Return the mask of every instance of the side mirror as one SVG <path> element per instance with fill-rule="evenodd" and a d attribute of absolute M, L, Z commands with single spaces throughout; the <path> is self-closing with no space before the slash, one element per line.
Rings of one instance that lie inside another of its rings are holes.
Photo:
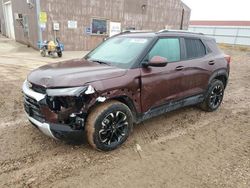
<path fill-rule="evenodd" d="M 166 58 L 159 56 L 154 56 L 149 62 L 144 64 L 144 66 L 149 67 L 147 66 L 156 67 L 165 67 L 168 63 L 168 62 L 167 58 Z"/>

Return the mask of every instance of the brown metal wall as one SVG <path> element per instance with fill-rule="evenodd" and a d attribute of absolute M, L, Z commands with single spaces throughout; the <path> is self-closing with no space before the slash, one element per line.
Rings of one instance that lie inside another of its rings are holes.
<path fill-rule="evenodd" d="M 90 27 L 93 18 L 101 18 L 122 23 L 122 29 L 125 29 L 129 27 L 134 27 L 138 30 L 150 30 L 157 31 L 165 28 L 166 27 L 173 29 L 179 29 L 181 25 L 182 15 L 182 10 L 185 9 L 184 24 L 184 28 L 188 27 L 190 15 L 190 9 L 181 2 L 181 0 L 40 0 L 41 4 L 41 11 L 47 12 L 48 20 L 46 29 L 43 33 L 43 40 L 50 40 L 54 38 L 55 34 L 52 28 L 53 22 L 60 22 L 60 30 L 56 34 L 65 45 L 65 50 L 90 50 L 103 41 L 104 36 L 86 35 L 84 31 L 86 27 Z M 26 0 L 12 0 L 12 5 L 13 13 L 20 13 L 29 17 L 29 38 L 25 37 L 24 34 L 23 27 L 16 21 L 14 21 L 15 25 L 15 36 L 17 41 L 28 44 L 34 47 L 37 47 L 38 36 L 36 12 L 35 6 L 31 10 L 27 5 Z M 68 20 L 72 20 L 77 21 L 78 29 L 68 29 Z M 142 11 L 142 5 L 146 5 L 146 10 Z M 1 5 L 0 8 L 0 19 L 2 19 L 1 14 Z"/>
<path fill-rule="evenodd" d="M 184 28 L 187 28 L 190 16 L 190 9 L 183 5 L 180 0 L 108 0 L 43 0 L 41 3 L 41 11 L 47 11 L 48 17 L 47 29 L 43 34 L 43 39 L 52 39 L 54 35 L 52 28 L 53 21 L 60 23 L 60 30 L 57 34 L 65 45 L 65 50 L 89 50 L 93 48 L 103 40 L 104 36 L 84 35 L 84 29 L 90 26 L 92 18 L 103 18 L 112 21 L 117 21 L 122 23 L 122 28 L 124 29 L 128 27 L 135 27 L 136 29 L 151 30 L 157 31 L 165 28 L 166 24 L 170 29 L 179 29 L 181 24 L 182 16 L 182 9 L 185 8 L 184 24 Z M 73 20 L 77 21 L 78 27 L 77 29 L 68 29 L 67 24 L 68 20 Z M 143 5 L 147 5 L 146 11 L 142 11 L 141 6 Z"/>
<path fill-rule="evenodd" d="M 189 27 L 191 14 L 191 10 L 186 4 L 182 3 L 182 4 L 184 11 L 184 16 L 183 25 L 183 29 L 186 29 L 186 31 Z"/>

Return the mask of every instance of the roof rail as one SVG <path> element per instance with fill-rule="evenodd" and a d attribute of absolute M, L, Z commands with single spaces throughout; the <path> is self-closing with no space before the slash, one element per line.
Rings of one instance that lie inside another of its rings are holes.
<path fill-rule="evenodd" d="M 113 36 L 117 36 L 125 34 L 139 33 L 145 33 L 154 32 L 150 30 L 125 30 Z"/>
<path fill-rule="evenodd" d="M 143 33 L 154 32 L 151 30 L 125 30 L 121 33 L 125 33 L 123 32 L 128 33 Z"/>
<path fill-rule="evenodd" d="M 112 36 L 109 36 L 105 38 L 105 40 L 109 38 L 111 38 L 121 35 L 128 33 L 130 33 L 130 31 L 123 31 L 119 33 Z"/>
<path fill-rule="evenodd" d="M 188 33 L 192 34 L 205 35 L 203 33 L 199 33 L 193 32 L 186 30 L 161 30 L 156 33 L 163 33 L 170 32 L 183 33 Z"/>
<path fill-rule="evenodd" d="M 103 40 L 107 40 L 109 38 L 113 38 L 117 36 L 119 36 L 125 34 L 140 33 L 147 33 L 152 32 L 154 31 L 146 30 L 125 30 L 121 32 L 110 37 L 107 37 Z"/>

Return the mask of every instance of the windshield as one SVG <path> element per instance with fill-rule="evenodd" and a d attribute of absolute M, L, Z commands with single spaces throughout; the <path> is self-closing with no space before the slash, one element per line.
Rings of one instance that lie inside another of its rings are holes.
<path fill-rule="evenodd" d="M 146 47 L 149 43 L 151 40 L 151 38 L 145 38 L 123 37 L 114 37 L 116 38 L 111 38 L 106 41 L 86 56 L 85 59 L 99 63 L 108 64 L 112 66 L 116 66 L 120 68 L 131 68 L 134 63 L 134 62 Z"/>

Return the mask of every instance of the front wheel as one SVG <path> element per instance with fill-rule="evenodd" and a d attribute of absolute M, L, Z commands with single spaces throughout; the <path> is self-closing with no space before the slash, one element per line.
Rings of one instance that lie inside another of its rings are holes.
<path fill-rule="evenodd" d="M 201 105 L 200 104 L 201 109 L 205 111 L 212 112 L 218 109 L 221 104 L 223 100 L 224 95 L 224 91 L 225 87 L 222 81 L 218 80 L 214 80 L 210 85 L 205 99 Z"/>
<path fill-rule="evenodd" d="M 129 108 L 124 104 L 117 101 L 112 101 L 105 103 L 101 104 L 92 110 L 87 119 L 86 125 L 86 129 L 87 137 L 89 144 L 93 147 L 98 150 L 105 151 L 110 151 L 115 149 L 122 145 L 126 141 L 130 134 L 133 125 L 132 114 Z"/>
<path fill-rule="evenodd" d="M 46 56 L 46 47 L 43 47 L 41 50 L 41 56 L 44 57 Z"/>

